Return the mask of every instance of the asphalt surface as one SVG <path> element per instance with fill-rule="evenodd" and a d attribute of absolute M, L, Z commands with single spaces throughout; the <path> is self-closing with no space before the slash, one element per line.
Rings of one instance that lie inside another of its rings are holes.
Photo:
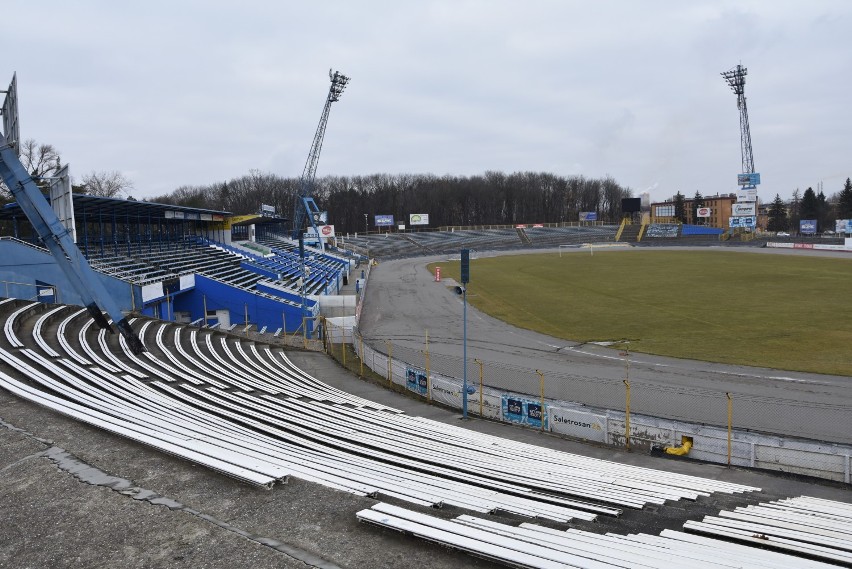
<path fill-rule="evenodd" d="M 852 378 L 703 362 L 632 353 L 629 360 L 631 392 L 637 403 L 630 408 L 637 413 L 725 426 L 726 422 L 725 392 L 731 392 L 735 401 L 735 423 L 737 427 L 840 443 L 852 443 Z M 567 341 L 512 326 L 480 312 L 467 303 L 467 362 L 479 359 L 492 367 L 484 375 L 503 379 L 494 386 L 536 395 L 540 390 L 535 368 L 560 381 L 546 381 L 546 397 L 623 410 L 625 362 L 616 349 Z M 427 330 L 432 371 L 452 373 L 460 378 L 463 347 L 463 310 L 461 297 L 453 291 L 454 281 L 435 282 L 425 264 L 449 259 L 444 255 L 384 261 L 372 269 L 366 291 L 364 309 L 359 328 L 369 344 L 385 353 L 384 339 L 394 342 L 394 357 L 417 358 L 410 363 L 420 363 Z M 793 250 L 757 248 L 724 248 L 742 254 L 803 254 Z M 481 256 L 523 254 L 523 250 L 477 254 Z M 524 369 L 528 372 L 509 374 L 499 368 Z M 477 377 L 478 369 L 469 364 L 468 377 Z M 577 249 L 561 254 L 589 254 Z M 605 249 L 594 254 L 607 255 Z M 842 256 L 852 262 L 852 255 Z"/>

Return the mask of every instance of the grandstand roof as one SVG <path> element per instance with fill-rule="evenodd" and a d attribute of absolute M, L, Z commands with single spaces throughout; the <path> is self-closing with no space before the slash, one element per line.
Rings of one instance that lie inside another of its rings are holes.
<path fill-rule="evenodd" d="M 146 216 L 157 218 L 165 218 L 167 211 L 176 212 L 225 216 L 231 216 L 232 212 L 180 206 L 150 202 L 93 196 L 82 194 L 73 194 L 73 200 L 75 216 L 82 215 L 84 211 L 88 213 L 95 212 L 112 215 L 139 217 Z M 24 215 L 19 205 L 14 202 L 0 208 L 0 219 L 8 219 Z"/>

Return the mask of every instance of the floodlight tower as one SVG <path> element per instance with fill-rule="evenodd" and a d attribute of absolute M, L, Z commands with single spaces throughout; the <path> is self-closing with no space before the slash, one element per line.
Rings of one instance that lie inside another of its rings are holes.
<path fill-rule="evenodd" d="M 745 79 L 748 70 L 740 64 L 734 68 L 721 74 L 733 91 L 737 96 L 737 104 L 740 114 L 740 134 L 741 140 L 742 174 L 751 174 L 755 173 L 753 155 L 746 101 L 744 93 Z"/>
<path fill-rule="evenodd" d="M 336 71 L 328 70 L 331 83 L 324 107 L 300 181 L 300 193 L 295 206 L 293 221 L 293 238 L 297 239 L 306 221 L 317 231 L 318 222 L 323 224 L 327 221 L 322 219 L 322 214 L 312 197 L 315 183 L 316 172 L 332 103 L 339 101 L 343 91 L 350 80 L 350 78 Z M 317 233 L 321 249 L 324 243 Z"/>

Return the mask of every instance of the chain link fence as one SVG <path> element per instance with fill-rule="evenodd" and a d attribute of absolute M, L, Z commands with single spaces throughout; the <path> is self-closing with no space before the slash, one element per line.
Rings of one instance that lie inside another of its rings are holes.
<path fill-rule="evenodd" d="M 430 353 L 427 340 L 420 349 L 387 341 L 365 340 L 356 329 L 337 326 L 325 321 L 323 345 L 326 352 L 361 376 L 371 375 L 374 380 L 432 402 L 463 410 L 474 416 L 510 422 L 573 437 L 635 449 L 674 448 L 695 458 L 736 465 L 775 469 L 852 482 L 852 407 L 814 403 L 791 399 L 651 383 L 630 380 L 629 355 L 624 352 L 625 374 L 622 380 L 593 379 L 574 374 L 539 370 L 474 359 L 465 362 L 459 357 Z M 684 450 L 683 443 L 688 441 L 692 448 Z"/>

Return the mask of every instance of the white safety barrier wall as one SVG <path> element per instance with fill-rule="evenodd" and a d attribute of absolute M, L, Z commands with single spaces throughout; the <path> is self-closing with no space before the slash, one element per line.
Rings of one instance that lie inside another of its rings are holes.
<path fill-rule="evenodd" d="M 711 462 L 786 472 L 843 482 L 852 484 L 852 446 L 779 436 L 735 429 L 730 430 L 730 462 L 729 457 L 729 432 L 726 428 L 630 413 L 630 438 L 626 437 L 626 412 L 589 407 L 580 403 L 553 400 L 508 392 L 484 386 L 480 389 L 478 378 L 468 377 L 468 413 L 490 419 L 514 423 L 596 443 L 646 449 L 656 446 L 679 446 L 687 436 L 692 439 L 691 458 Z M 366 366 L 395 385 L 402 387 L 427 400 L 457 409 L 463 408 L 463 380 L 426 370 L 426 361 L 416 364 L 408 363 L 388 355 L 363 342 L 354 342 L 355 347 Z"/>

